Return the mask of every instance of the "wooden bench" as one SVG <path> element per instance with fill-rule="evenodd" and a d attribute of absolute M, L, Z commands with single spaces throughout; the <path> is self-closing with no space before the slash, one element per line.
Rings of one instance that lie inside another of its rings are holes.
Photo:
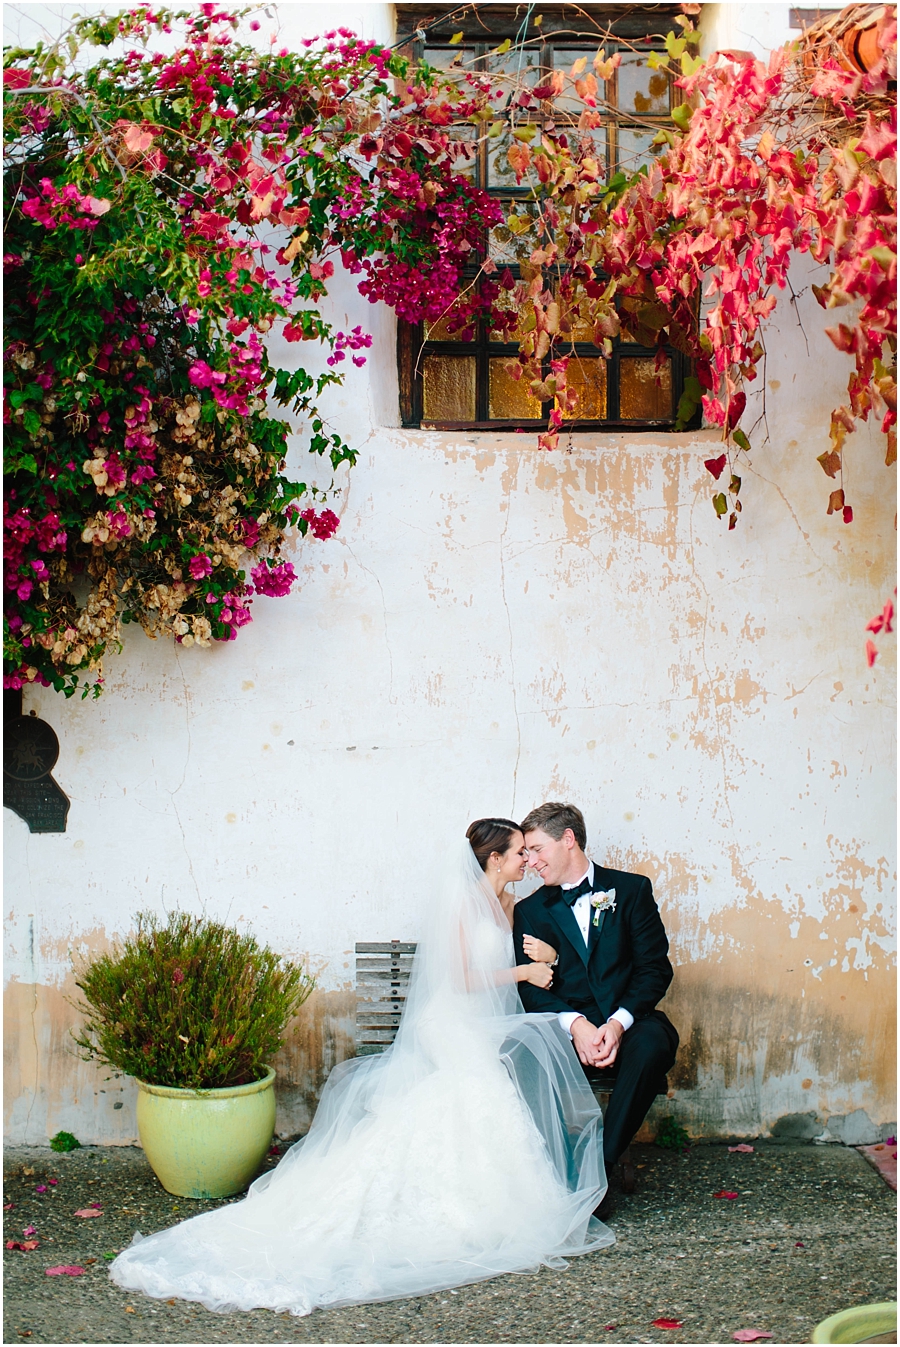
<path fill-rule="evenodd" d="M 405 1003 L 416 943 L 393 940 L 389 942 L 359 942 L 355 944 L 357 1001 L 356 1022 L 356 1052 L 358 1056 L 379 1054 L 394 1041 Z"/>
<path fill-rule="evenodd" d="M 386 942 L 357 942 L 355 946 L 357 1001 L 356 1024 L 356 1051 L 358 1056 L 381 1053 L 394 1041 L 405 1003 L 416 944 L 397 940 Z M 588 1082 L 603 1113 L 615 1086 L 615 1073 L 597 1073 Z M 620 1159 L 623 1192 L 634 1192 L 635 1174 L 630 1148 Z M 666 1093 L 667 1082 L 663 1079 L 659 1092 Z"/>

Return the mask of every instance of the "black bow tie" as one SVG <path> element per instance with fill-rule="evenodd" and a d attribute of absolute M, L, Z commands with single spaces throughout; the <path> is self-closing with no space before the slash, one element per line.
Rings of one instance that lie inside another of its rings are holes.
<path fill-rule="evenodd" d="M 571 907 L 580 896 L 593 891 L 590 879 L 586 877 L 580 884 L 571 889 L 561 889 L 562 895 L 567 904 Z"/>

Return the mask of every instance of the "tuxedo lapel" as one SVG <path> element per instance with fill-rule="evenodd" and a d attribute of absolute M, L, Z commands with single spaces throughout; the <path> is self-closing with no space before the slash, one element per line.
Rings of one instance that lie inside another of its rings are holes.
<path fill-rule="evenodd" d="M 562 891 L 555 887 L 545 900 L 545 906 L 548 914 L 576 951 L 586 967 L 588 962 L 589 952 L 576 919 L 570 907 L 562 896 Z"/>
<path fill-rule="evenodd" d="M 607 917 L 607 910 L 601 910 L 598 915 L 592 908 L 590 924 L 588 930 L 587 960 L 589 961 L 598 945 L 605 921 Z M 604 873 L 600 866 L 595 863 L 593 869 L 592 893 L 607 889 L 611 886 L 605 882 Z M 594 916 L 599 917 L 595 926 L 594 922 Z"/>

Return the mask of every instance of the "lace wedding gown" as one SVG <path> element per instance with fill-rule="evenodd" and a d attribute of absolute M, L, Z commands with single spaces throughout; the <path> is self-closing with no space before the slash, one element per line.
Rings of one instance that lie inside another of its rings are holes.
<path fill-rule="evenodd" d="M 160 1298 L 177 1296 L 220 1311 L 266 1307 L 303 1316 L 320 1307 L 417 1295 L 544 1264 L 560 1266 L 563 1257 L 597 1250 L 614 1242 L 614 1235 L 590 1214 L 605 1192 L 600 1113 L 556 1016 L 523 1015 L 512 977 L 512 940 L 504 914 L 467 846 L 444 901 L 434 905 L 416 957 L 407 1006 L 396 1041 L 384 1055 L 346 1061 L 332 1072 L 309 1133 L 286 1154 L 277 1169 L 253 1183 L 245 1200 L 211 1211 L 144 1239 L 140 1237 L 111 1264 L 111 1277 L 119 1286 Z"/>

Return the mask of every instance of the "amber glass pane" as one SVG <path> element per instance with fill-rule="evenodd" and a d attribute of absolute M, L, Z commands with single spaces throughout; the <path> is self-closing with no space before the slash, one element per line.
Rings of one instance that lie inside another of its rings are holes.
<path fill-rule="evenodd" d="M 577 308 L 564 308 L 564 301 L 560 299 L 559 287 L 553 286 L 554 298 L 560 303 L 561 317 L 561 323 L 569 322 L 568 330 L 561 324 L 560 332 L 561 340 L 565 342 L 586 342 L 593 343 L 594 339 L 593 324 L 582 317 Z"/>
<path fill-rule="evenodd" d="M 623 419 L 644 420 L 670 419 L 672 415 L 672 379 L 671 362 L 667 360 L 664 366 L 657 373 L 654 358 L 621 359 L 620 366 L 620 414 Z"/>
<path fill-rule="evenodd" d="M 607 414 L 607 364 L 602 358 L 571 358 L 567 370 L 567 385 L 579 393 L 579 401 L 574 411 L 569 414 L 572 419 L 604 419 Z"/>
<path fill-rule="evenodd" d="M 476 414 L 476 363 L 473 357 L 458 358 L 447 356 L 433 355 L 425 358 L 422 365 L 423 377 L 423 414 L 425 420 L 446 421 L 474 421 Z"/>
<path fill-rule="evenodd" d="M 621 112 L 642 115 L 662 114 L 669 112 L 669 86 L 667 77 L 664 73 L 649 69 L 644 54 L 623 52 L 617 76 L 618 84 L 618 107 Z"/>
<path fill-rule="evenodd" d="M 489 415 L 491 419 L 534 420 L 542 417 L 542 405 L 530 394 L 527 379 L 515 380 L 505 371 L 506 359 L 494 358 L 489 363 Z"/>
<path fill-rule="evenodd" d="M 462 329 L 452 332 L 447 329 L 453 315 L 449 315 L 432 324 L 425 323 L 424 327 L 425 339 L 431 341 L 450 341 L 457 342 L 463 340 Z"/>
<path fill-rule="evenodd" d="M 499 265 L 511 265 L 527 260 L 539 243 L 537 231 L 532 229 L 514 235 L 507 225 L 503 224 L 492 229 L 489 236 L 489 256 Z M 507 203 L 507 216 L 514 214 L 521 217 L 529 213 L 521 208 L 519 202 Z"/>
<path fill-rule="evenodd" d="M 534 326 L 533 315 L 533 309 L 529 301 L 521 310 L 526 324 L 522 326 L 521 319 L 516 328 L 508 332 L 494 331 L 489 332 L 489 340 L 495 342 L 518 342 L 526 331 L 532 330 Z M 516 310 L 516 290 L 501 290 L 495 306 L 505 311 Z"/>

